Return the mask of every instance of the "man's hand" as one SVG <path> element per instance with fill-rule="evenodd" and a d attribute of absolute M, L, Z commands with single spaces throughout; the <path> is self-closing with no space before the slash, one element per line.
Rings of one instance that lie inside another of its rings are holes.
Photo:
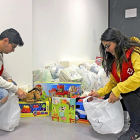
<path fill-rule="evenodd" d="M 6 81 L 11 82 L 12 82 L 12 79 L 9 79 Z"/>
<path fill-rule="evenodd" d="M 18 89 L 18 90 L 16 94 L 18 95 L 20 99 L 22 99 L 26 97 L 26 92 L 25 92 L 19 88 Z"/>
<path fill-rule="evenodd" d="M 98 92 L 91 90 L 91 92 L 87 95 L 89 96 L 93 96 L 88 99 L 89 102 L 93 100 L 93 97 L 98 97 L 99 96 Z"/>
<path fill-rule="evenodd" d="M 115 96 L 113 92 L 111 92 L 108 100 L 109 103 L 114 103 L 119 100 L 119 98 Z"/>

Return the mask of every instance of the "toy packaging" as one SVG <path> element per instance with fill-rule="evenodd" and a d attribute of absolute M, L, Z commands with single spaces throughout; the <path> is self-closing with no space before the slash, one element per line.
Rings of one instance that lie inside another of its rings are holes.
<path fill-rule="evenodd" d="M 23 102 L 19 102 L 20 109 L 21 111 L 21 117 L 29 117 L 40 116 L 38 117 L 43 116 L 49 116 L 49 101 L 36 101 L 38 102 L 31 103 Z"/>
<path fill-rule="evenodd" d="M 71 123 L 75 123 L 75 107 L 76 99 L 70 98 L 54 97 L 52 97 L 52 121 L 66 122 Z"/>
<path fill-rule="evenodd" d="M 42 102 L 44 99 L 45 101 L 47 97 L 68 97 L 68 98 L 73 96 L 74 95 L 81 95 L 81 84 L 79 83 L 66 83 L 60 82 L 62 83 L 53 82 L 49 82 L 51 83 L 34 83 L 34 87 L 40 87 L 40 93 Z"/>
<path fill-rule="evenodd" d="M 47 83 L 34 83 L 34 87 L 39 89 L 40 93 L 41 102 L 42 101 L 49 101 L 50 103 L 50 109 L 48 110 L 52 111 L 52 102 L 51 104 L 52 97 L 63 97 L 68 98 L 73 96 L 74 95 L 81 95 L 81 84 L 79 83 L 75 83 L 67 82 L 69 83 L 61 82 L 62 83 L 58 82 L 60 83 L 56 82 L 51 82 Z"/>

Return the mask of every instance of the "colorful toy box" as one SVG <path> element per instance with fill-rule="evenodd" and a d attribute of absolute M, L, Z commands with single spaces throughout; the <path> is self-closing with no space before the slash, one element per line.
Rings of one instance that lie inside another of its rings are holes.
<path fill-rule="evenodd" d="M 58 82 L 60 83 L 55 82 L 52 82 L 48 83 L 34 83 L 34 87 L 39 86 L 41 86 L 42 91 L 41 89 L 40 93 L 42 102 L 44 99 L 45 101 L 47 97 L 68 97 L 68 98 L 73 96 L 74 95 L 81 95 L 81 84 L 79 83 L 71 83 L 73 82 L 66 83 L 60 82 L 62 83 Z"/>
<path fill-rule="evenodd" d="M 45 116 L 49 116 L 49 101 L 37 101 L 39 102 L 31 103 L 23 102 L 19 102 L 19 104 L 21 112 L 21 117 L 32 117 L 39 116 L 37 117 Z"/>
<path fill-rule="evenodd" d="M 74 95 L 81 95 L 81 85 L 80 83 L 76 83 L 68 82 L 69 83 L 61 82 L 55 82 L 41 83 L 35 82 L 34 85 L 34 87 L 40 87 L 41 90 L 40 91 L 41 100 L 44 101 L 49 101 L 50 103 L 50 112 L 52 108 L 51 99 L 52 101 L 52 97 L 63 97 L 68 98 L 73 96 Z"/>
<path fill-rule="evenodd" d="M 52 97 L 52 121 L 66 122 L 71 123 L 75 123 L 75 107 L 76 99 L 70 98 L 54 97 Z"/>

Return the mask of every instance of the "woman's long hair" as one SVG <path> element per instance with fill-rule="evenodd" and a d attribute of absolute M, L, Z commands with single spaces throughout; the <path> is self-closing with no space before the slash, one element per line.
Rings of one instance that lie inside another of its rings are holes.
<path fill-rule="evenodd" d="M 138 53 L 139 53 L 140 49 L 140 43 L 136 41 L 130 39 L 123 35 L 119 30 L 113 28 L 109 28 L 102 34 L 101 39 L 101 41 L 108 41 L 113 42 L 117 44 L 115 50 L 115 56 L 113 56 L 110 52 L 106 52 L 106 51 L 102 43 L 100 45 L 100 51 L 101 57 L 103 57 L 102 65 L 105 71 L 107 76 L 109 76 L 109 75 L 112 70 L 112 64 L 115 59 L 118 70 L 121 70 L 122 66 L 122 63 L 123 61 L 128 62 L 127 57 L 126 59 L 125 51 L 131 48 L 132 50 Z M 135 49 L 135 51 L 133 48 L 134 46 L 138 46 Z"/>

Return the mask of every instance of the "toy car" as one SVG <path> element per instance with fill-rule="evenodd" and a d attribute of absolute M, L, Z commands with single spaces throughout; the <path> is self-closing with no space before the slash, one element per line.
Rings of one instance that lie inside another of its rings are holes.
<path fill-rule="evenodd" d="M 87 120 L 87 116 L 83 105 L 83 98 L 86 98 L 84 97 L 77 97 L 76 100 L 76 115 L 75 116 L 77 121 L 79 117 L 79 119 L 83 119 Z"/>

